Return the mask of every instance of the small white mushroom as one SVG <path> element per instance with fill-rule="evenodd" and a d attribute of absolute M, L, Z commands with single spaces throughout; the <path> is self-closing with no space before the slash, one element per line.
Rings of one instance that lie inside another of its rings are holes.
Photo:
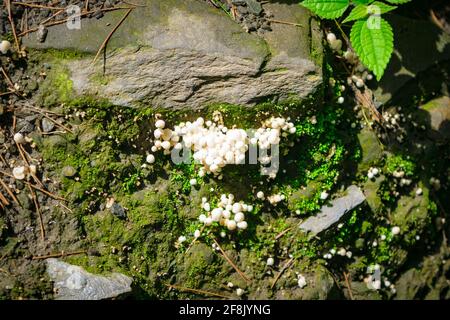
<path fill-rule="evenodd" d="M 391 231 L 393 235 L 398 235 L 400 232 L 400 228 L 398 226 L 394 226 Z"/>
<path fill-rule="evenodd" d="M 236 229 L 237 225 L 236 221 L 232 220 L 228 220 L 227 223 L 227 225 L 226 225 L 228 229 L 228 230 L 232 231 Z"/>
<path fill-rule="evenodd" d="M 244 230 L 247 229 L 248 225 L 246 221 L 241 221 L 237 223 L 237 227 L 240 229 Z"/>
<path fill-rule="evenodd" d="M 13 170 L 13 175 L 15 179 L 21 180 L 25 179 L 26 174 L 26 170 L 24 166 L 19 166 L 21 167 L 15 167 Z"/>
<path fill-rule="evenodd" d="M 155 122 L 155 126 L 160 129 L 163 129 L 165 126 L 165 121 L 163 120 L 158 120 Z"/>
<path fill-rule="evenodd" d="M 10 49 L 11 47 L 11 43 L 8 41 L 7 40 L 3 40 L 2 42 L 1 40 L 0 47 L 0 51 L 2 54 L 6 54 Z"/>
<path fill-rule="evenodd" d="M 18 133 L 16 133 L 13 138 L 14 140 L 17 144 L 21 144 L 25 143 L 25 139 L 23 135 L 24 134 Z"/>
<path fill-rule="evenodd" d="M 153 164 L 155 161 L 155 156 L 152 154 L 148 154 L 146 158 L 146 160 L 148 163 Z"/>
<path fill-rule="evenodd" d="M 327 41 L 332 42 L 336 41 L 337 39 L 335 34 L 330 32 L 330 33 L 327 34 Z"/>

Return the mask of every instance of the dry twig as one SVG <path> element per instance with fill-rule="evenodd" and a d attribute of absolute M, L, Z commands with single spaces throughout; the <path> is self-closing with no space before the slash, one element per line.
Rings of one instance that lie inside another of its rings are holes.
<path fill-rule="evenodd" d="M 219 244 L 214 238 L 213 240 L 214 242 L 217 246 L 221 252 L 224 257 L 227 261 L 236 271 L 245 281 L 250 282 L 252 281 L 236 266 L 226 254 Z"/>
<path fill-rule="evenodd" d="M 70 256 L 82 254 L 85 254 L 89 253 L 85 250 L 79 250 L 81 251 L 67 252 L 61 251 L 61 253 L 52 254 L 40 256 L 34 256 L 33 255 L 32 260 L 39 260 L 51 258 L 56 258 Z"/>
<path fill-rule="evenodd" d="M 348 274 L 344 272 L 343 274 L 345 279 L 346 285 L 348 289 L 349 295 L 351 300 L 355 300 L 354 299 L 351 287 L 348 276 Z"/>
<path fill-rule="evenodd" d="M 35 206 L 35 208 L 38 214 L 40 225 L 40 232 L 42 241 L 46 240 L 45 239 L 45 232 L 42 214 L 40 210 L 39 204 L 35 193 L 33 189 L 32 189 L 30 185 L 28 185 L 28 187 L 32 196 L 33 201 Z"/>
<path fill-rule="evenodd" d="M 125 14 L 119 22 L 112 30 L 108 35 L 101 45 L 92 63 L 93 64 L 95 63 L 102 50 L 106 49 L 106 46 L 112 36 L 115 32 L 121 25 L 125 20 L 134 8 L 130 8 Z"/>
<path fill-rule="evenodd" d="M 269 19 L 266 21 L 273 23 L 275 23 L 287 25 L 299 27 L 304 27 L 303 25 L 296 23 L 285 21 L 277 20 L 273 19 Z"/>
<path fill-rule="evenodd" d="M 273 289 L 275 285 L 283 273 L 293 264 L 294 260 L 292 257 L 282 268 L 275 278 L 271 286 L 271 289 Z"/>
<path fill-rule="evenodd" d="M 14 22 L 12 17 L 11 8 L 11 2 L 10 0 L 6 0 L 6 4 L 8 13 L 8 19 L 11 25 L 12 30 L 15 42 L 15 44 L 17 52 L 21 51 L 20 50 L 20 47 L 16 31 Z"/>
<path fill-rule="evenodd" d="M 220 294 L 215 293 L 207 291 L 196 289 L 188 288 L 174 285 L 166 284 L 165 285 L 165 286 L 182 291 L 185 291 L 193 293 L 206 295 L 218 297 L 226 299 L 232 299 L 231 297 Z"/>

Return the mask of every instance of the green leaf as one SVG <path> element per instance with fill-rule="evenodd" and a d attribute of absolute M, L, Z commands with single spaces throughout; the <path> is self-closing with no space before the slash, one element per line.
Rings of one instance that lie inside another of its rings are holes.
<path fill-rule="evenodd" d="M 388 2 L 392 4 L 403 4 L 411 1 L 413 0 L 385 0 Z"/>
<path fill-rule="evenodd" d="M 367 7 L 369 15 L 370 14 L 383 14 L 391 11 L 396 9 L 397 7 L 398 6 L 393 6 L 377 1 L 376 1 Z"/>
<path fill-rule="evenodd" d="M 365 18 L 367 16 L 373 14 L 383 14 L 398 8 L 395 6 L 388 5 L 378 1 L 374 1 L 371 5 L 365 6 L 367 5 L 358 5 L 353 9 L 349 15 L 343 22 L 344 23 Z"/>
<path fill-rule="evenodd" d="M 369 3 L 373 1 L 374 0 L 354 0 L 351 2 L 358 4 L 364 5 Z"/>
<path fill-rule="evenodd" d="M 363 5 L 357 5 L 350 13 L 347 17 L 343 22 L 344 23 L 352 21 L 357 20 L 364 18 L 368 15 L 367 6 Z"/>
<path fill-rule="evenodd" d="M 380 80 L 389 61 L 393 51 L 393 44 L 394 40 L 392 28 L 386 20 L 376 16 L 372 16 L 365 20 L 360 20 L 355 22 L 351 30 L 350 38 L 352 46 L 363 64 L 375 74 L 378 80 Z"/>
<path fill-rule="evenodd" d="M 349 5 L 349 0 L 306 0 L 301 3 L 302 5 L 310 10 L 322 18 L 329 19 L 334 19 L 340 17 L 345 11 Z"/>

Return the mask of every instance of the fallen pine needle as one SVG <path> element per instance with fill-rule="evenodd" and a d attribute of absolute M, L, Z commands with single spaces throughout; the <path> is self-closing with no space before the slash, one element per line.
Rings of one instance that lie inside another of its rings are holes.
<path fill-rule="evenodd" d="M 302 27 L 304 26 L 300 24 L 299 24 L 286 21 L 277 20 L 271 19 L 266 20 L 273 23 L 275 23 L 289 25 L 293 26 Z"/>
<path fill-rule="evenodd" d="M 20 204 L 18 200 L 14 194 L 6 184 L 0 179 L 0 183 L 9 195 L 18 206 L 20 206 Z"/>
<path fill-rule="evenodd" d="M 134 8 L 130 8 L 125 14 L 119 22 L 112 30 L 105 39 L 97 52 L 96 56 L 95 56 L 93 61 L 92 64 L 94 64 L 98 58 L 98 57 L 103 49 L 105 49 L 106 46 L 110 39 L 114 33 L 121 25 L 125 20 Z"/>
<path fill-rule="evenodd" d="M 196 289 L 188 288 L 174 285 L 166 284 L 165 285 L 165 286 L 182 291 L 183 291 L 200 294 L 207 295 L 224 298 L 225 299 L 232 299 L 231 297 L 215 293 L 207 291 Z"/>
<path fill-rule="evenodd" d="M 224 251 L 215 239 L 213 239 L 214 242 L 217 246 L 221 252 L 224 257 L 227 261 L 236 271 L 245 281 L 250 282 L 252 281 L 236 266 L 226 254 Z"/>
<path fill-rule="evenodd" d="M 59 253 L 46 255 L 40 256 L 34 256 L 33 255 L 32 260 L 39 260 L 51 258 L 56 258 L 70 256 L 82 254 L 87 254 L 87 251 L 85 250 L 79 250 L 81 251 L 69 252 L 65 253 L 67 252 L 62 251 Z"/>
<path fill-rule="evenodd" d="M 294 260 L 292 257 L 283 267 L 277 275 L 274 280 L 271 286 L 271 289 L 273 289 L 275 285 L 281 276 L 286 270 L 287 269 L 293 264 Z"/>
<path fill-rule="evenodd" d="M 30 185 L 28 185 L 28 187 L 32 196 L 33 201 L 35 206 L 35 208 L 38 214 L 40 225 L 40 232 L 42 241 L 46 240 L 45 239 L 45 232 L 42 214 L 40 210 L 39 204 L 35 193 L 33 189 L 32 189 Z"/>
<path fill-rule="evenodd" d="M 346 284 L 349 292 L 350 299 L 353 300 L 354 300 L 354 299 L 351 287 L 348 276 L 348 274 L 344 272 L 343 274 L 345 279 Z"/>

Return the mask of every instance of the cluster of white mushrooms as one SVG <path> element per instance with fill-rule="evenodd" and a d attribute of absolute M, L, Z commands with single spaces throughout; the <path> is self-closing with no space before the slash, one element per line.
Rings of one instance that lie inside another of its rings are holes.
<path fill-rule="evenodd" d="M 249 149 L 250 145 L 258 146 L 260 150 L 270 150 L 272 146 L 280 143 L 281 137 L 285 137 L 296 132 L 294 124 L 283 118 L 277 117 L 273 117 L 265 121 L 261 128 L 257 129 L 253 136 L 243 129 L 232 128 L 228 128 L 217 121 L 205 121 L 201 116 L 194 121 L 181 122 L 172 129 L 166 128 L 165 120 L 159 119 L 155 122 L 154 141 L 151 149 L 152 153 L 162 150 L 166 155 L 170 154 L 172 149 L 181 150 L 184 146 L 193 152 L 193 160 L 202 165 L 198 173 L 200 177 L 211 174 L 220 178 L 223 167 L 230 164 L 240 164 L 245 163 L 246 158 L 246 154 Z M 271 161 L 273 157 L 266 152 L 257 159 L 263 165 L 268 165 Z M 147 162 L 152 163 L 155 161 L 154 154 L 147 154 Z"/>
<path fill-rule="evenodd" d="M 405 178 L 405 172 L 402 170 L 397 170 L 392 173 L 392 176 L 398 180 L 398 184 L 402 187 L 411 185 L 412 181 L 412 179 L 409 179 Z"/>
<path fill-rule="evenodd" d="M 285 200 L 285 195 L 281 194 L 277 193 L 279 194 L 274 194 L 270 196 L 267 197 L 267 201 L 268 200 L 270 204 L 275 206 L 280 202 L 284 200 Z"/>
<path fill-rule="evenodd" d="M 371 167 L 368 171 L 367 175 L 368 179 L 373 179 L 379 175 L 380 171 L 379 169 L 375 167 Z"/>
<path fill-rule="evenodd" d="M 323 256 L 324 259 L 332 259 L 333 256 L 338 255 L 344 257 L 350 258 L 352 257 L 352 253 L 350 250 L 346 250 L 346 249 L 342 247 L 337 250 L 335 249 L 334 248 L 329 250 L 329 252 L 325 253 Z"/>
<path fill-rule="evenodd" d="M 331 32 L 327 34 L 327 41 L 331 49 L 336 53 L 342 56 L 347 62 L 355 67 L 355 74 L 348 78 L 348 85 L 352 85 L 353 82 L 358 88 L 363 88 L 365 85 L 365 81 L 370 81 L 373 79 L 373 75 L 369 73 L 367 69 L 360 61 L 354 51 L 349 48 L 344 52 L 342 52 L 342 40 L 338 39 L 334 33 Z M 344 102 L 343 97 L 339 97 L 342 99 L 338 99 L 339 104 Z"/>
<path fill-rule="evenodd" d="M 213 222 L 217 222 L 231 231 L 238 229 L 244 230 L 249 226 L 245 220 L 245 212 L 249 212 L 253 211 L 253 206 L 242 202 L 243 201 L 238 202 L 234 200 L 234 196 L 231 194 L 226 195 L 222 194 L 216 208 L 212 208 L 206 198 L 203 198 L 201 207 L 207 213 L 202 213 L 199 217 L 199 221 L 206 226 L 211 226 Z"/>

